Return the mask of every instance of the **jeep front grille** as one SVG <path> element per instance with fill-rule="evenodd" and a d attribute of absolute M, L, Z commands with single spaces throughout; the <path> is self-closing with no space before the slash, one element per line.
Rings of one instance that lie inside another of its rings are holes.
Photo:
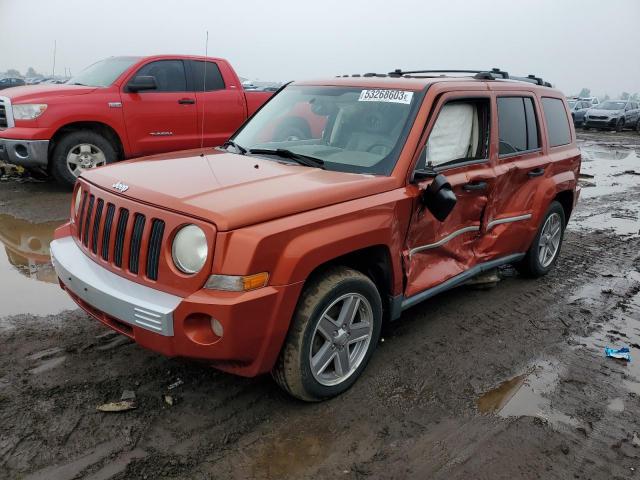
<path fill-rule="evenodd" d="M 133 212 L 123 207 L 118 207 L 115 203 L 100 197 L 100 193 L 92 194 L 84 190 L 77 220 L 77 232 L 78 238 L 88 253 L 119 268 L 126 268 L 129 273 L 138 276 L 142 271 L 149 280 L 157 280 L 165 225 L 163 220 L 156 218 L 151 218 L 151 227 L 147 229 L 147 218 L 143 213 Z"/>

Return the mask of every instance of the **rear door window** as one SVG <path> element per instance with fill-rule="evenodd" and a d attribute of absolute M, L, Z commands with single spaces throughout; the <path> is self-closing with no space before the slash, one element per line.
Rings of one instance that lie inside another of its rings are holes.
<path fill-rule="evenodd" d="M 222 75 L 218 66 L 216 63 L 207 61 L 191 61 L 194 91 L 199 92 L 220 90 L 225 89 L 225 84 Z"/>
<path fill-rule="evenodd" d="M 536 150 L 540 147 L 539 143 L 538 126 L 535 109 L 532 98 L 528 97 L 517 97 L 501 97 L 497 98 L 498 114 L 499 150 L 499 156 L 509 155 Z"/>
<path fill-rule="evenodd" d="M 149 63 L 149 64 L 142 66 L 135 76 L 151 76 L 155 78 L 157 86 L 156 90 L 149 90 L 149 92 L 182 92 L 187 91 L 185 70 L 182 60 L 162 60 Z"/>
<path fill-rule="evenodd" d="M 547 134 L 549 141 L 549 146 L 554 147 L 569 144 L 571 141 L 569 122 L 565 109 L 563 101 L 557 98 L 543 97 L 542 104 L 547 126 Z"/>

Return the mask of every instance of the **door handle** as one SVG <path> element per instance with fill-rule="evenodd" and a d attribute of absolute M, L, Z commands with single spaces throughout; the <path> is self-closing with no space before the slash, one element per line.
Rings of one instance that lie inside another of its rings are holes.
<path fill-rule="evenodd" d="M 196 103 L 195 99 L 189 98 L 181 98 L 183 99 L 179 99 L 178 102 L 180 104 L 194 104 Z"/>
<path fill-rule="evenodd" d="M 545 171 L 545 169 L 541 167 L 539 167 L 528 172 L 527 175 L 531 178 L 533 178 L 538 177 L 543 175 Z"/>
<path fill-rule="evenodd" d="M 486 189 L 487 187 L 487 183 L 483 181 L 479 181 L 475 182 L 471 182 L 466 184 L 462 187 L 464 191 L 470 192 L 475 191 L 481 191 Z"/>

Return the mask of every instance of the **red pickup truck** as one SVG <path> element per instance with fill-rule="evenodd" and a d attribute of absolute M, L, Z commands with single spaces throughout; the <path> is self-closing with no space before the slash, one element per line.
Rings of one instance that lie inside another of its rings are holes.
<path fill-rule="evenodd" d="M 73 185 L 82 171 L 119 160 L 151 154 L 222 144 L 254 112 L 271 96 L 272 92 L 244 92 L 239 78 L 229 63 L 224 59 L 195 56 L 163 55 L 146 57 L 112 57 L 93 64 L 64 85 L 42 85 L 11 88 L 3 91 L 0 97 L 0 160 L 32 169 L 45 169 L 61 183 Z M 302 127 L 283 124 L 282 128 L 294 128 L 289 132 L 281 131 L 280 135 L 296 134 Z"/>

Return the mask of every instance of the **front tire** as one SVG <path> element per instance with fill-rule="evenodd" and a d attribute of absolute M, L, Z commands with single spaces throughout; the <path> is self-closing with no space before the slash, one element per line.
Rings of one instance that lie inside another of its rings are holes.
<path fill-rule="evenodd" d="M 615 131 L 618 132 L 622 132 L 625 126 L 625 122 L 624 119 L 619 119 L 621 120 L 618 120 L 615 126 Z"/>
<path fill-rule="evenodd" d="M 108 139 L 98 133 L 88 130 L 79 130 L 67 134 L 58 141 L 51 158 L 50 170 L 54 178 L 61 184 L 72 187 L 83 171 L 115 162 L 117 158 L 116 149 Z"/>
<path fill-rule="evenodd" d="M 566 224 L 565 212 L 561 204 L 554 200 L 549 207 L 543 219 L 536 235 L 531 245 L 524 258 L 516 267 L 520 273 L 526 276 L 534 278 L 540 277 L 546 275 L 555 265 L 559 256 L 564 235 L 564 231 Z"/>
<path fill-rule="evenodd" d="M 303 290 L 285 343 L 272 373 L 277 383 L 292 396 L 308 402 L 320 401 L 341 394 L 352 386 L 364 370 L 378 342 L 382 321 L 382 304 L 380 295 L 374 283 L 362 273 L 346 267 L 333 267 L 320 275 L 310 280 Z"/>

